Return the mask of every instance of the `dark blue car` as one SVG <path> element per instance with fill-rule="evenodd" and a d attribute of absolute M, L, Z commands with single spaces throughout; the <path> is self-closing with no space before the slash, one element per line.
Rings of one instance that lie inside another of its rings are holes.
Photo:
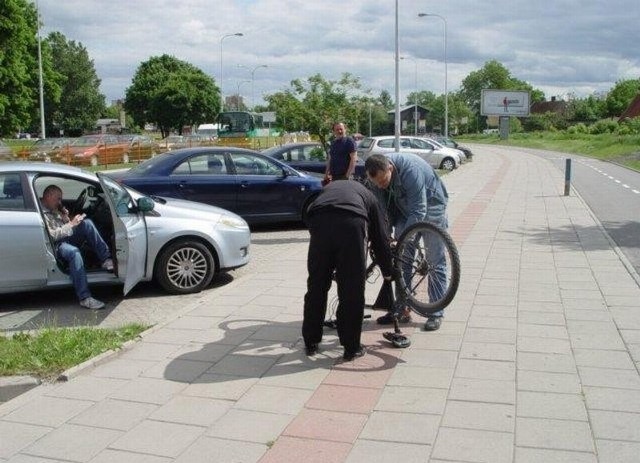
<path fill-rule="evenodd" d="M 326 170 L 326 153 L 320 142 L 296 142 L 273 147 L 263 150 L 261 153 L 272 158 L 283 162 L 297 170 L 302 171 L 311 172 L 323 176 Z M 358 159 L 353 176 L 360 181 L 364 181 L 366 177 L 363 160 Z"/>
<path fill-rule="evenodd" d="M 234 212 L 250 223 L 301 221 L 309 204 L 322 189 L 321 179 L 296 170 L 289 166 L 252 150 L 214 146 L 179 149 L 156 156 L 125 172 L 111 174 L 120 182 L 148 195 L 185 199 L 217 206 Z"/>

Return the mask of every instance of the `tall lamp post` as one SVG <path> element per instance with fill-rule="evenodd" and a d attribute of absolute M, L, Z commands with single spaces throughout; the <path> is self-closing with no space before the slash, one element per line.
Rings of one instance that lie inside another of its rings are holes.
<path fill-rule="evenodd" d="M 442 16 L 438 14 L 426 13 L 419 13 L 418 16 L 421 17 L 437 17 L 443 21 L 444 29 L 444 55 L 445 75 L 444 82 L 445 104 L 444 136 L 448 138 L 448 106 L 447 67 L 447 23 L 446 19 Z"/>
<path fill-rule="evenodd" d="M 268 65 L 263 64 L 255 67 L 251 71 L 251 102 L 252 108 L 255 108 L 254 91 L 254 75 L 257 69 L 264 68 L 268 68 Z"/>
<path fill-rule="evenodd" d="M 417 100 L 418 96 L 417 75 L 417 66 L 418 64 L 417 59 L 407 56 L 401 56 L 400 59 L 403 60 L 408 59 L 414 61 L 415 68 L 414 79 L 414 87 L 415 91 L 414 96 L 414 136 L 417 136 L 418 132 L 418 117 Z"/>
<path fill-rule="evenodd" d="M 41 46 L 40 19 L 39 6 L 36 0 L 37 22 L 37 42 L 38 58 L 39 80 L 39 100 L 40 112 L 41 134 L 41 138 L 45 139 L 46 137 L 45 125 L 44 102 L 43 77 Z"/>
<path fill-rule="evenodd" d="M 243 81 L 239 81 L 237 85 L 236 104 L 236 111 L 239 111 L 240 109 L 239 105 L 240 103 L 240 88 L 242 84 L 251 82 L 251 80 L 241 80 Z"/>
<path fill-rule="evenodd" d="M 232 37 L 242 37 L 244 33 L 237 32 L 239 33 L 227 34 L 222 36 L 220 40 L 220 87 L 221 105 L 221 109 L 224 110 L 224 103 L 223 80 L 223 42 L 225 38 Z"/>

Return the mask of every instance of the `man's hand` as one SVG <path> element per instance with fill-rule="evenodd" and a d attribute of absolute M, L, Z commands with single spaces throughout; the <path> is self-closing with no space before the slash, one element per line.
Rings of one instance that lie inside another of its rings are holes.
<path fill-rule="evenodd" d="M 75 227 L 76 226 L 81 223 L 86 216 L 87 215 L 83 213 L 81 214 L 75 215 L 71 221 L 70 220 L 71 225 Z"/>

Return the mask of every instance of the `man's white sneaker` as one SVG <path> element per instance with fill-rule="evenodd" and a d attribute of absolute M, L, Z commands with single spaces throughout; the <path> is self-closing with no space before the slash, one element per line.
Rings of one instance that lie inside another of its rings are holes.
<path fill-rule="evenodd" d="M 102 264 L 102 268 L 105 270 L 109 271 L 113 271 L 114 269 L 114 265 L 113 260 L 109 258 L 110 259 L 106 259 Z"/>
<path fill-rule="evenodd" d="M 97 310 L 102 309 L 106 306 L 105 305 L 104 303 L 92 297 L 88 297 L 80 301 L 80 305 L 85 308 Z"/>

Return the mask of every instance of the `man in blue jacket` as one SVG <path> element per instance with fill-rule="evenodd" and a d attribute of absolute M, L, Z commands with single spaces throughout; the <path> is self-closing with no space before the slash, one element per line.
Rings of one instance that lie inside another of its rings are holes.
<path fill-rule="evenodd" d="M 365 160 L 365 168 L 368 178 L 373 185 L 372 189 L 382 208 L 386 211 L 389 226 L 393 228 L 393 236 L 399 237 L 405 229 L 417 222 L 429 222 L 444 230 L 448 228 L 447 212 L 448 193 L 445 186 L 431 166 L 416 154 L 397 152 L 384 155 L 372 155 Z M 427 332 L 439 329 L 442 321 L 443 311 L 438 311 L 428 317 L 424 327 Z M 429 281 L 429 292 L 437 292 L 439 287 L 446 286 L 446 269 L 442 269 L 438 274 L 443 281 Z M 393 324 L 392 312 L 390 312 L 378 319 L 378 324 Z M 385 308 L 392 310 L 384 286 L 376 304 L 387 299 Z M 410 316 L 406 311 L 399 320 L 403 322 L 410 322 Z"/>

